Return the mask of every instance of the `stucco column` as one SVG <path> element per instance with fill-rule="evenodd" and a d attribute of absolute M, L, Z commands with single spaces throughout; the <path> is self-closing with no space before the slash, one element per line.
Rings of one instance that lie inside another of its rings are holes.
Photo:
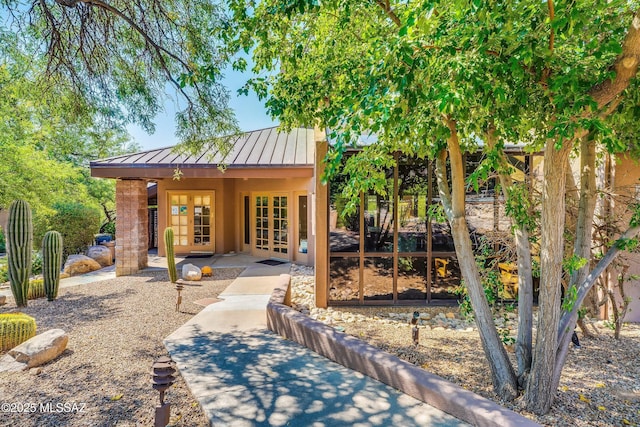
<path fill-rule="evenodd" d="M 147 266 L 148 258 L 148 217 L 147 194 L 147 181 L 136 179 L 117 179 L 116 185 L 116 276 L 130 275 L 138 272 Z"/>
<path fill-rule="evenodd" d="M 328 203 L 328 184 L 324 185 L 320 181 L 325 168 L 324 158 L 327 152 L 328 146 L 326 139 L 325 133 L 316 128 L 315 131 L 315 140 L 316 144 L 314 172 L 315 188 L 315 254 L 315 301 L 317 307 L 326 308 L 328 304 L 329 270 L 329 265 L 328 218 L 329 214 Z"/>

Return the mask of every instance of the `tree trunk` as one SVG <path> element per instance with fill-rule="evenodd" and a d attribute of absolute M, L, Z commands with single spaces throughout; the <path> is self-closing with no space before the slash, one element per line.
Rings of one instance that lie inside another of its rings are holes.
<path fill-rule="evenodd" d="M 465 215 L 465 170 L 457 134 L 455 121 L 447 117 L 445 121 L 451 132 L 447 145 L 450 156 L 452 186 L 450 190 L 447 182 L 446 173 L 446 151 L 442 150 L 436 160 L 437 175 L 439 192 L 450 224 L 460 270 L 464 279 L 475 317 L 484 351 L 490 368 L 495 393 L 502 399 L 513 400 L 518 396 L 517 382 L 516 377 L 504 347 L 497 332 L 489 305 L 487 301 L 473 250 Z"/>
<path fill-rule="evenodd" d="M 553 376 L 558 345 L 558 326 L 560 319 L 560 307 L 562 267 L 564 252 L 565 186 L 568 157 L 571 147 L 568 143 L 559 148 L 555 147 L 555 140 L 550 140 L 546 143 L 544 158 L 544 177 L 542 197 L 541 240 L 541 275 L 538 322 L 536 342 L 533 352 L 532 369 L 526 385 L 525 398 L 527 409 L 537 414 L 546 414 L 552 405 L 555 392 L 553 385 Z"/>
<path fill-rule="evenodd" d="M 518 270 L 518 333 L 516 341 L 517 376 L 519 385 L 523 385 L 526 377 L 531 369 L 532 353 L 533 295 L 533 284 L 531 250 L 528 232 L 524 224 L 520 224 L 514 218 L 514 242 L 516 247 Z M 503 150 L 499 149 L 497 153 L 499 161 L 498 175 L 505 200 L 509 202 L 510 194 L 509 190 L 514 184 L 511 176 L 508 172 L 510 167 Z M 487 147 L 492 150 L 496 150 L 495 129 L 489 129 L 486 136 Z"/>
<path fill-rule="evenodd" d="M 618 244 L 614 243 L 583 282 L 578 287 L 576 301 L 571 311 L 562 313 L 558 328 L 558 344 L 556 360 L 556 364 L 553 375 L 554 392 L 559 383 L 562 370 L 568 353 L 569 343 L 571 339 L 572 332 L 576 324 L 578 307 L 581 305 L 589 291 L 593 286 L 598 278 L 608 267 L 617 256 L 621 250 Z M 640 226 L 631 226 L 617 241 L 635 238 L 640 232 Z"/>
<path fill-rule="evenodd" d="M 588 137 L 583 137 L 580 142 L 580 166 L 581 170 L 580 187 L 580 194 L 574 246 L 574 255 L 590 260 L 591 258 L 593 220 L 596 202 L 596 144 Z M 590 270 L 590 263 L 588 262 L 585 266 L 572 273 L 569 286 L 577 286 L 584 282 Z"/>

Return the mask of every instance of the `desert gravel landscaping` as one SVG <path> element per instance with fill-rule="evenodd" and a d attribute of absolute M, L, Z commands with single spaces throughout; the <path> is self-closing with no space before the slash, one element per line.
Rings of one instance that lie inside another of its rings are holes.
<path fill-rule="evenodd" d="M 5 413 L 0 418 L 0 426 L 153 426 L 153 410 L 159 395 L 150 386 L 150 367 L 155 358 L 167 354 L 161 341 L 203 308 L 193 301 L 217 297 L 243 269 L 214 269 L 214 276 L 184 286 L 182 312 L 175 312 L 176 291 L 163 270 L 61 289 L 58 301 L 49 304 L 45 298 L 29 301 L 29 306 L 22 311 L 36 318 L 39 332 L 54 328 L 64 329 L 70 336 L 68 348 L 61 357 L 43 367 L 24 372 L 0 374 L 0 403 L 13 403 L 37 409 L 29 414 Z M 496 400 L 475 325 L 460 318 L 456 307 L 344 307 L 324 310 L 313 307 L 313 268 L 292 266 L 293 302 L 295 307 L 312 317 L 338 328 L 490 399 Z M 619 341 L 613 340 L 613 332 L 601 322 L 593 322 L 599 336 L 592 339 L 582 339 L 582 348 L 571 350 L 552 412 L 540 418 L 521 409 L 518 402 L 498 402 L 546 426 L 640 426 L 640 326 L 626 325 Z M 207 426 L 207 419 L 179 375 L 166 397 L 172 405 L 172 426 Z M 416 308 L 420 313 L 420 346 L 413 346 L 407 320 Z M 69 412 L 40 412 L 40 404 L 68 404 Z M 16 311 L 10 296 L 0 312 Z M 508 320 L 503 324 L 515 333 L 513 322 Z"/>
<path fill-rule="evenodd" d="M 169 282 L 166 271 L 146 272 L 142 274 L 60 289 L 58 300 L 50 303 L 44 298 L 29 301 L 29 307 L 19 310 L 36 318 L 39 333 L 57 327 L 69 332 L 69 343 L 66 351 L 57 359 L 42 367 L 25 372 L 0 373 L 0 403 L 15 403 L 14 408 L 27 407 L 36 409 L 31 413 L 3 413 L 0 419 L 0 426 L 40 427 L 51 426 L 153 426 L 154 407 L 158 402 L 158 393 L 151 388 L 151 366 L 156 357 L 168 355 L 161 341 L 187 321 L 204 307 L 192 303 L 205 298 L 214 298 L 227 287 L 243 269 L 214 269 L 214 277 L 185 284 L 181 312 L 175 312 L 176 290 Z M 172 404 L 172 426 L 203 426 L 208 425 L 203 413 L 179 375 L 176 383 L 169 389 L 166 400 Z M 61 412 L 40 411 L 40 404 L 63 404 Z M 5 306 L 0 307 L 0 312 L 17 311 L 13 299 L 9 297 Z"/>
<path fill-rule="evenodd" d="M 625 324 L 619 342 L 613 338 L 613 331 L 600 321 L 591 323 L 599 333 L 594 339 L 584 339 L 580 333 L 582 348 L 570 350 L 554 405 L 549 414 L 539 417 L 522 409 L 521 402 L 500 402 L 493 392 L 488 368 L 475 324 L 461 318 L 456 307 L 334 307 L 326 310 L 315 308 L 313 302 L 313 268 L 293 266 L 292 299 L 294 307 L 308 315 L 402 358 L 463 387 L 495 401 L 543 425 L 553 427 L 640 426 L 640 324 Z M 413 345 L 408 321 L 415 309 L 421 313 L 419 347 Z M 511 337 L 516 335 L 514 321 L 500 322 L 511 330 Z M 515 356 L 512 360 L 515 367 Z"/>

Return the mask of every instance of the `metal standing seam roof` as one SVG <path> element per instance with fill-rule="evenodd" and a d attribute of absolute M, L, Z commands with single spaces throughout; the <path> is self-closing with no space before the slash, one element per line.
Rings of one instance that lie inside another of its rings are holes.
<path fill-rule="evenodd" d="M 179 154 L 174 151 L 174 147 L 161 148 L 103 159 L 91 162 L 91 167 L 175 167 L 176 165 L 192 167 L 214 167 L 224 162 L 229 168 L 238 167 L 304 167 L 313 165 L 315 145 L 313 129 L 305 128 L 295 128 L 288 132 L 279 132 L 277 127 L 246 132 L 231 140 L 233 147 L 225 159 L 220 151 L 212 152 L 204 151 L 196 155 Z"/>

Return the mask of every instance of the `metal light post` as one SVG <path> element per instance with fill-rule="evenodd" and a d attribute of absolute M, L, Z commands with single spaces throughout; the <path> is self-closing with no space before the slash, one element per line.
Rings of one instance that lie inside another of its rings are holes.
<path fill-rule="evenodd" d="M 413 325 L 411 330 L 412 332 L 412 339 L 415 346 L 419 346 L 419 331 L 417 323 L 420 316 L 419 312 L 415 311 L 412 318 L 410 322 L 412 326 Z"/>
<path fill-rule="evenodd" d="M 182 302 L 182 298 L 181 293 L 184 287 L 182 279 L 179 279 L 176 283 L 177 296 L 176 307 L 176 311 L 180 312 L 180 306 Z"/>
<path fill-rule="evenodd" d="M 152 387 L 159 392 L 160 405 L 155 407 L 155 422 L 154 427 L 164 427 L 168 425 L 170 420 L 170 404 L 164 402 L 165 392 L 173 383 L 175 379 L 174 374 L 176 370 L 171 359 L 165 356 L 163 356 L 156 359 L 152 366 Z"/>

